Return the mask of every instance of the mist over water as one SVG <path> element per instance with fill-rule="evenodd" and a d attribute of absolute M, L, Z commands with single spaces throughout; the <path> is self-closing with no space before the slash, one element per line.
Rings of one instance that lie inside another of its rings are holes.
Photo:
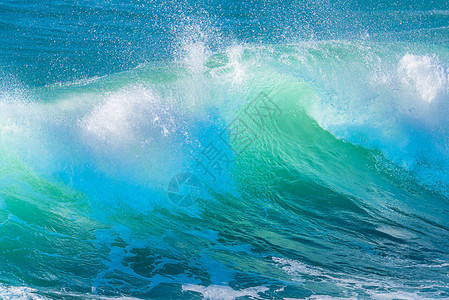
<path fill-rule="evenodd" d="M 372 2 L 288 1 L 198 1 L 126 1 L 30 2 L 4 1 L 0 3 L 0 219 L 0 299 L 101 299 L 105 298 L 168 299 L 279 299 L 283 298 L 442 299 L 449 297 L 448 213 L 449 179 L 449 3 L 444 1 L 379 3 Z"/>

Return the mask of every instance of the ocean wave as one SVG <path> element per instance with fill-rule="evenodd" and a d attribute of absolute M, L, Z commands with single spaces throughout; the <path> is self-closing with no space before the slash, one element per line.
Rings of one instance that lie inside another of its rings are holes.
<path fill-rule="evenodd" d="M 69 294 L 105 297 L 178 298 L 190 296 L 223 299 L 239 297 L 380 297 L 445 297 L 447 293 L 447 240 L 448 152 L 448 52 L 446 47 L 429 47 L 424 45 L 340 42 L 304 42 L 286 45 L 232 45 L 221 51 L 213 50 L 200 40 L 184 44 L 176 61 L 146 64 L 125 72 L 66 84 L 57 84 L 31 88 L 4 81 L 0 102 L 0 203 L 1 269 L 15 276 L 8 283 L 26 282 L 29 288 L 52 287 L 58 291 L 64 286 Z M 214 164 L 205 164 L 214 154 Z M 16 293 L 7 287 L 5 293 Z M 244 127 L 244 134 L 235 136 Z"/>

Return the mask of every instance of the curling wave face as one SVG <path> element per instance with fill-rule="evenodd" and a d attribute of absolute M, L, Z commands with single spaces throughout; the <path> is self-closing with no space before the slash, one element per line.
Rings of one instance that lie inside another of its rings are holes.
<path fill-rule="evenodd" d="M 267 46 L 235 45 L 220 51 L 212 51 L 202 42 L 183 44 L 181 59 L 168 63 L 149 63 L 127 71 L 88 80 L 25 88 L 11 80 L 4 80 L 0 102 L 0 269 L 1 297 L 117 297 L 158 298 L 203 297 L 217 299 L 240 297 L 361 297 L 384 298 L 448 297 L 448 204 L 449 48 L 414 44 L 361 43 L 329 41 Z M 178 205 L 170 195 L 170 180 L 186 178 L 178 174 L 189 174 L 201 183 L 187 205 Z M 219 153 L 221 164 L 205 164 Z"/>

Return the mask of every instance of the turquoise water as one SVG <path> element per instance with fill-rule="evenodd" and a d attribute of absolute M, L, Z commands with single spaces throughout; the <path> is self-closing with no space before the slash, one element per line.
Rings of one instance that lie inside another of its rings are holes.
<path fill-rule="evenodd" d="M 449 299 L 449 46 L 449 3 L 444 1 L 379 3 L 362 1 L 332 2 L 328 1 L 192 2 L 133 1 L 26 2 L 6 1 L 0 2 L 0 275 L 0 299 L 272 299 L 293 298 L 324 299 L 345 298 L 368 299 Z"/>

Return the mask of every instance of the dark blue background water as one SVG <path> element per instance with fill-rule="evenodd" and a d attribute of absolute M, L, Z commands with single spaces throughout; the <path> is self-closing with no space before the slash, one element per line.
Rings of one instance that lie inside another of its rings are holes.
<path fill-rule="evenodd" d="M 312 39 L 342 39 L 397 40 L 423 40 L 429 43 L 448 43 L 449 5 L 448 1 L 388 1 L 382 2 L 357 0 L 343 1 L 217 1 L 51 1 L 0 1 L 0 66 L 4 76 L 12 75 L 21 82 L 32 85 L 39 85 L 104 75 L 131 68 L 149 61 L 164 61 L 173 58 L 179 39 L 179 32 L 191 24 L 200 24 L 216 31 L 217 39 L 210 41 L 210 47 L 219 47 L 233 42 L 281 43 Z"/>

